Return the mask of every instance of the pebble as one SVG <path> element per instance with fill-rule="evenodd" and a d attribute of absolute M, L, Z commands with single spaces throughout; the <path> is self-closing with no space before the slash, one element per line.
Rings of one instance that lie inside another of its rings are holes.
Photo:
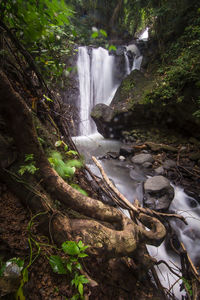
<path fill-rule="evenodd" d="M 125 161 L 127 159 L 125 157 L 121 155 L 120 157 L 119 155 L 119 160 L 121 161 Z"/>

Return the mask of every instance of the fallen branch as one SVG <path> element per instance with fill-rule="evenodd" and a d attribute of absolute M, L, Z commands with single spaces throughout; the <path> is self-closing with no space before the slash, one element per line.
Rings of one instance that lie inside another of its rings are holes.
<path fill-rule="evenodd" d="M 100 164 L 97 159 L 93 156 L 92 159 L 96 165 L 99 169 L 101 173 L 104 180 L 110 189 L 112 189 L 112 190 L 117 198 L 118 198 L 117 203 L 120 207 L 130 210 L 134 213 L 138 215 L 141 213 L 143 213 L 151 216 L 162 217 L 172 217 L 177 218 L 184 222 L 187 226 L 187 222 L 184 217 L 176 214 L 171 214 L 159 212 L 157 212 L 153 210 L 147 208 L 143 208 L 138 206 L 137 207 L 132 204 L 126 199 L 124 195 L 121 194 L 118 190 L 113 184 L 110 180 Z M 121 204 L 122 201 L 122 206 Z"/>

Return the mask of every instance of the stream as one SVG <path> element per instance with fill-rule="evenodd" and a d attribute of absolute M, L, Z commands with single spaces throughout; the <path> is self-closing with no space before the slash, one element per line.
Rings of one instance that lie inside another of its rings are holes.
<path fill-rule="evenodd" d="M 109 105 L 120 83 L 116 76 L 115 72 L 113 72 L 115 63 L 115 56 L 109 55 L 108 51 L 102 48 L 92 49 L 85 47 L 79 47 L 78 61 L 77 63 L 79 79 L 80 95 L 79 103 L 80 111 L 80 117 L 79 136 L 73 138 L 76 145 L 79 150 L 85 157 L 86 163 L 94 174 L 100 176 L 98 169 L 92 162 L 91 157 L 93 155 L 99 159 L 106 173 L 115 184 L 119 191 L 132 203 L 137 198 L 143 205 L 143 191 L 142 184 L 151 174 L 143 169 L 134 167 L 129 160 L 120 160 L 119 157 L 106 159 L 107 152 L 115 153 L 119 153 L 121 142 L 114 140 L 106 140 L 97 132 L 96 127 L 90 116 L 91 109 L 98 103 L 104 103 Z M 174 186 L 175 195 L 169 209 L 184 216 L 188 222 L 187 226 L 178 220 L 170 221 L 172 227 L 176 233 L 180 241 L 183 242 L 191 258 L 194 263 L 200 259 L 200 207 L 197 201 L 185 194 L 183 188 Z M 167 267 L 162 264 L 157 268 L 157 273 L 163 286 L 172 291 L 177 299 L 181 299 L 185 292 L 180 292 L 180 287 L 181 281 L 177 281 L 177 277 L 171 273 Z M 160 247 L 147 246 L 149 253 L 158 260 L 164 260 L 173 268 L 177 271 L 177 266 L 180 266 L 179 257 L 167 249 L 165 240 Z M 133 51 L 135 55 L 133 63 L 131 66 L 126 52 L 124 52 L 125 72 L 124 76 L 128 75 L 134 68 L 139 69 L 141 64 L 142 58 L 136 45 L 128 45 L 125 50 Z M 128 215 L 125 211 L 123 212 Z"/>

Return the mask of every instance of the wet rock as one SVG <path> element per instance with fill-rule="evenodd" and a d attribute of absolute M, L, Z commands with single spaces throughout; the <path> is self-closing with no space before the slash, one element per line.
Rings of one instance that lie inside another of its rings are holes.
<path fill-rule="evenodd" d="M 148 178 L 144 184 L 144 202 L 145 206 L 155 210 L 159 210 L 166 211 L 169 207 L 174 197 L 174 190 L 172 186 L 170 185 L 170 181 L 166 178 L 162 176 L 153 176 L 155 177 Z"/>
<path fill-rule="evenodd" d="M 164 169 L 168 170 L 172 168 L 175 168 L 176 166 L 176 162 L 172 160 L 165 160 L 164 164 L 163 165 Z"/>
<path fill-rule="evenodd" d="M 115 152 L 107 152 L 107 154 L 110 158 L 115 159 L 117 159 L 119 155 L 119 153 Z"/>
<path fill-rule="evenodd" d="M 129 155 L 134 154 L 134 150 L 132 145 L 122 145 L 120 149 L 120 155 L 127 156 Z"/>
<path fill-rule="evenodd" d="M 129 174 L 132 179 L 139 182 L 144 182 L 146 180 L 146 176 L 140 171 L 142 170 L 137 169 L 139 170 L 135 169 L 132 169 Z"/>
<path fill-rule="evenodd" d="M 163 175 L 164 173 L 165 172 L 163 167 L 161 166 L 159 167 L 154 170 L 156 175 Z"/>
<path fill-rule="evenodd" d="M 109 138 L 110 138 L 113 130 L 113 128 L 107 124 L 112 120 L 113 116 L 113 109 L 110 107 L 102 103 L 99 104 L 97 104 L 93 109 L 91 113 L 91 116 L 95 122 L 99 133 L 101 133 L 104 137 Z"/>
<path fill-rule="evenodd" d="M 152 167 L 152 163 L 148 162 L 145 162 L 143 165 L 143 167 L 148 169 Z"/>
<path fill-rule="evenodd" d="M 142 154 L 144 153 L 136 155 L 133 157 L 132 157 L 131 161 L 135 164 L 143 165 L 143 164 L 147 162 L 149 163 L 153 163 L 154 161 L 154 159 L 151 154 Z"/>

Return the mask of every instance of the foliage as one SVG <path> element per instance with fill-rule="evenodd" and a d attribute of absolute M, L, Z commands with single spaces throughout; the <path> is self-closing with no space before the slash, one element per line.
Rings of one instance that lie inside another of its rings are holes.
<path fill-rule="evenodd" d="M 72 159 L 65 161 L 63 161 L 62 156 L 59 152 L 55 151 L 53 152 L 52 152 L 50 157 L 48 159 L 51 165 L 62 178 L 65 179 L 72 177 L 75 174 L 76 168 L 80 168 L 84 165 L 83 164 L 80 160 L 76 159 Z"/>
<path fill-rule="evenodd" d="M 59 140 L 55 142 L 55 147 L 58 147 L 63 146 L 65 152 L 65 156 L 66 155 L 70 157 L 73 156 L 77 156 L 78 154 L 78 152 L 73 150 L 69 150 L 68 152 L 68 146 L 64 141 L 60 140 Z"/>
<path fill-rule="evenodd" d="M 62 77 L 65 67 L 64 58 L 71 53 L 74 45 L 75 28 L 71 22 L 71 18 L 74 12 L 70 6 L 66 4 L 64 0 L 48 0 L 38 1 L 32 0 L 28 1 L 22 0 L 8 0 L 2 2 L 0 5 L 1 17 L 8 27 L 15 32 L 16 36 L 29 52 L 31 53 L 42 73 L 49 81 L 59 84 L 60 80 L 65 78 Z"/>
<path fill-rule="evenodd" d="M 22 175 L 26 172 L 30 173 L 31 174 L 35 174 L 35 172 L 39 169 L 37 168 L 36 168 L 34 159 L 34 155 L 32 154 L 26 154 L 25 156 L 25 160 L 24 160 L 26 164 L 21 166 L 20 167 L 19 171 L 17 172 L 21 175 Z"/>
<path fill-rule="evenodd" d="M 89 247 L 84 245 L 82 241 L 81 240 L 77 243 L 74 241 L 67 241 L 63 243 L 62 244 L 62 248 L 63 252 L 69 256 L 67 259 L 57 255 L 53 255 L 49 257 L 49 262 L 54 272 L 58 274 L 66 274 L 70 272 L 71 273 L 73 278 L 71 281 L 71 286 L 75 285 L 76 289 L 77 288 L 80 295 L 81 299 L 83 298 L 83 285 L 89 282 L 85 275 L 81 275 L 79 271 L 83 268 L 82 267 L 79 261 L 80 258 L 84 258 L 88 256 L 85 252 L 85 250 Z M 79 299 L 79 295 L 76 294 L 72 299 Z"/>
<path fill-rule="evenodd" d="M 155 88 L 150 92 L 146 94 L 145 99 L 147 102 L 151 102 L 161 101 L 165 105 L 169 102 L 178 102 L 188 101 L 185 94 L 185 90 L 189 85 L 191 88 L 191 92 L 190 97 L 193 101 L 194 104 L 198 105 L 198 98 L 197 94 L 200 84 L 199 78 L 200 66 L 199 59 L 200 61 L 200 14 L 199 10 L 196 10 L 193 16 L 178 39 L 167 45 L 168 49 L 165 48 L 165 51 L 161 52 L 163 62 L 157 73 L 158 75 L 158 79 Z M 194 114 L 196 117 L 199 114 Z"/>

